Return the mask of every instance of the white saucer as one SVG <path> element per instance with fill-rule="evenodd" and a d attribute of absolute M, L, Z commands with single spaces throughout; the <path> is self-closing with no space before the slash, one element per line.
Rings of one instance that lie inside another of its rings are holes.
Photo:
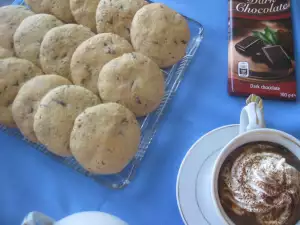
<path fill-rule="evenodd" d="M 190 149 L 184 158 L 178 173 L 176 190 L 177 194 L 177 203 L 183 220 L 186 225 L 207 225 L 205 224 L 214 225 L 221 225 L 223 224 L 217 214 L 216 210 L 213 205 L 211 195 L 211 184 L 212 168 L 218 154 L 225 145 L 239 133 L 239 125 L 229 125 L 227 126 L 221 127 L 211 131 L 200 138 Z"/>

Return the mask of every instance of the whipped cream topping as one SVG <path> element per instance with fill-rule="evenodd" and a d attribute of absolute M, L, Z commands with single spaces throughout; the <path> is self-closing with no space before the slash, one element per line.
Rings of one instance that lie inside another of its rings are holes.
<path fill-rule="evenodd" d="M 254 213 L 261 224 L 272 225 L 280 225 L 285 223 L 290 218 L 293 209 L 292 206 L 298 204 L 300 196 L 300 172 L 286 162 L 285 158 L 278 154 L 261 150 L 268 148 L 268 145 L 256 144 L 254 148 L 259 148 L 261 151 L 254 151 L 250 149 L 242 150 L 243 152 L 233 163 L 231 169 L 225 167 L 222 173 L 222 176 L 228 189 L 229 193 L 227 196 L 235 206 L 233 209 L 235 213 L 240 215 L 244 213 L 244 211 Z"/>

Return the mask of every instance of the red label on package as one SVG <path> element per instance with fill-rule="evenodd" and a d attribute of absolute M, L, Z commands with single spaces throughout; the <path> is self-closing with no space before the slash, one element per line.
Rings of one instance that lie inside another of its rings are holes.
<path fill-rule="evenodd" d="M 265 97 L 282 99 L 287 100 L 296 100 L 296 83 L 294 51 L 290 2 L 289 0 L 229 0 L 229 32 L 228 55 L 228 64 L 229 68 L 228 75 L 228 92 L 233 95 L 243 95 L 256 94 Z"/>

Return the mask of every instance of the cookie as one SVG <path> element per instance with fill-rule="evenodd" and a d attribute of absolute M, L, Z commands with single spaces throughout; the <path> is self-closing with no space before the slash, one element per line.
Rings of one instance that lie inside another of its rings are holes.
<path fill-rule="evenodd" d="M 162 68 L 168 67 L 176 63 L 185 55 L 188 42 L 190 38 L 190 32 L 188 24 L 184 17 L 162 4 L 158 3 L 154 3 L 145 6 L 136 13 L 133 19 L 131 27 L 131 42 L 135 50 L 142 53 L 147 56 L 148 56 L 158 64 Z"/>
<path fill-rule="evenodd" d="M 70 136 L 73 126 L 74 121 L 79 114 L 89 107 L 99 104 L 100 102 L 98 97 L 90 91 L 82 87 L 73 85 L 64 85 L 53 89 L 46 94 L 41 100 L 34 117 L 34 126 L 33 124 L 34 131 L 38 140 L 47 147 L 49 151 L 60 156 L 71 156 L 70 147 L 69 149 Z"/>
<path fill-rule="evenodd" d="M 159 105 L 164 95 L 164 78 L 159 66 L 149 58 L 139 53 L 128 53 L 109 62 L 103 67 L 99 75 L 98 84 L 99 95 L 104 102 L 117 102 L 125 106 L 138 116 L 143 116 L 155 110 Z"/>
<path fill-rule="evenodd" d="M 105 33 L 103 34 L 99 34 L 89 39 L 84 42 L 77 48 L 72 57 L 71 64 L 71 73 L 72 81 L 76 84 L 84 87 L 94 92 L 94 93 L 98 93 L 97 84 L 99 73 L 105 63 L 125 53 L 133 51 L 132 47 L 127 40 L 117 35 L 109 33 Z"/>
<path fill-rule="evenodd" d="M 120 36 L 125 38 L 130 41 L 130 29 L 132 20 L 136 12 L 146 4 L 148 4 L 143 0 L 130 0 L 132 1 L 124 0 L 101 0 L 98 5 L 96 13 L 96 17 L 97 33 L 114 33 Z"/>
<path fill-rule="evenodd" d="M 11 110 L 11 106 L 18 92 L 20 87 L 28 80 L 37 75 L 41 75 L 42 73 L 41 69 L 36 66 L 31 62 L 27 60 L 11 57 L 10 58 L 0 59 L 0 118 L 0 123 L 9 126 L 14 126 L 15 124 L 13 119 Z"/>
<path fill-rule="evenodd" d="M 99 2 L 99 0 L 70 0 L 70 5 L 71 11 L 77 23 L 85 26 L 90 28 L 93 32 L 96 32 L 96 25 L 95 18 L 97 6 Z"/>
<path fill-rule="evenodd" d="M 70 4 L 68 0 L 62 0 L 64 1 L 58 0 L 25 0 L 26 4 L 36 13 L 42 13 L 51 14 L 66 23 L 70 23 L 74 22 L 74 19 L 70 9 Z"/>
<path fill-rule="evenodd" d="M 12 105 L 12 111 L 13 119 L 23 135 L 29 139 L 30 141 L 37 142 L 37 139 L 33 129 L 33 124 L 34 116 L 36 112 L 38 106 L 43 96 L 47 94 L 51 90 L 59 86 L 64 85 L 68 85 L 72 84 L 67 79 L 57 75 L 44 75 L 42 76 L 37 76 L 31 79 L 25 83 L 20 89 Z"/>
<path fill-rule="evenodd" d="M 13 50 L 9 50 L 0 46 L 0 59 L 3 58 L 5 58 L 12 57 L 14 54 Z"/>
<path fill-rule="evenodd" d="M 50 74 L 57 74 L 69 78 L 70 76 L 70 64 L 71 58 L 76 48 L 85 40 L 93 36 L 94 34 L 90 29 L 84 26 L 80 25 L 71 24 L 68 24 L 53 28 L 47 32 L 41 44 L 40 53 L 40 60 L 41 66 L 44 72 Z"/>
<path fill-rule="evenodd" d="M 73 129 L 71 133 L 70 144 L 71 151 L 76 160 L 87 170 L 96 174 L 111 174 L 120 172 L 129 162 L 137 152 L 140 139 L 140 128 L 136 119 L 133 113 L 122 105 L 115 103 L 107 103 L 88 108 L 76 118 Z"/>
<path fill-rule="evenodd" d="M 0 46 L 8 51 L 8 52 L 5 53 L 11 52 L 9 54 L 12 56 L 14 52 L 13 40 L 13 36 L 16 30 L 20 24 L 25 18 L 34 14 L 33 12 L 22 6 L 12 5 L 11 5 L 9 6 L 0 7 Z M 4 50 L 1 50 L 0 54 L 0 58 L 3 53 L 1 52 Z"/>
<path fill-rule="evenodd" d="M 40 55 L 40 46 L 43 39 L 46 33 L 51 29 L 58 26 L 63 25 L 63 22 L 62 22 L 52 15 L 46 14 L 35 14 L 37 15 L 30 16 L 23 20 L 20 25 L 17 29 L 14 35 L 14 45 L 16 56 L 26 59 L 32 62 L 38 66 L 40 66 L 39 53 Z"/>

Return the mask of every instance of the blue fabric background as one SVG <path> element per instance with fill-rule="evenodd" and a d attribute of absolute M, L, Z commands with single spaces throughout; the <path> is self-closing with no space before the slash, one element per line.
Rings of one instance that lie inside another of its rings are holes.
<path fill-rule="evenodd" d="M 99 210 L 114 214 L 125 220 L 131 225 L 182 225 L 176 202 L 175 188 L 177 172 L 183 157 L 193 143 L 202 135 L 210 130 L 223 125 L 234 123 L 238 123 L 240 110 L 244 104 L 244 98 L 229 97 L 227 93 L 227 0 L 160 0 L 176 10 L 201 22 L 205 29 L 205 37 L 195 58 L 188 70 L 184 79 L 171 103 L 156 135 L 133 183 L 124 190 L 118 191 L 109 190 L 103 187 L 62 165 L 53 161 L 17 139 L 0 132 L 0 225 L 18 225 L 26 214 L 30 211 L 35 210 L 43 212 L 56 219 L 61 218 L 75 212 L 91 210 Z M 267 126 L 283 130 L 300 138 L 300 107 L 299 102 L 265 101 L 265 111 Z M 292 5 L 295 24 L 297 62 L 299 66 L 300 32 L 300 4 L 294 0 Z M 8 1 L 0 0 L 2 5 Z"/>

